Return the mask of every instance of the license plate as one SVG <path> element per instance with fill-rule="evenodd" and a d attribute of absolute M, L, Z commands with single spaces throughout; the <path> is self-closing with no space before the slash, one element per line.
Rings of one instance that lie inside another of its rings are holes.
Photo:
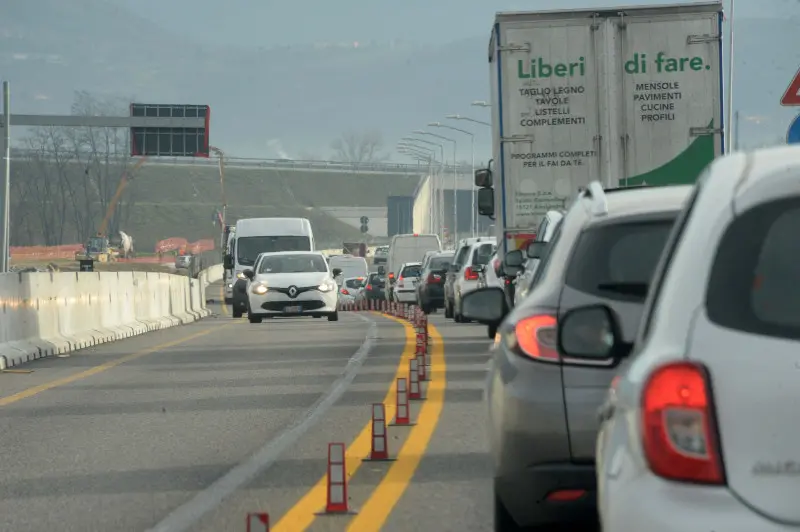
<path fill-rule="evenodd" d="M 287 313 L 298 313 L 302 311 L 302 307 L 300 306 L 288 306 L 284 308 L 284 312 Z"/>

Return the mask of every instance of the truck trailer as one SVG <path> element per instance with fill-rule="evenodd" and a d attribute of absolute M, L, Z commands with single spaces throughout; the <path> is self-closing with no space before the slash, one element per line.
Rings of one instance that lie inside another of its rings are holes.
<path fill-rule="evenodd" d="M 549 210 L 567 208 L 581 188 L 598 179 L 608 188 L 693 183 L 713 159 L 723 153 L 722 4 L 718 1 L 697 4 L 506 13 L 497 13 L 488 49 L 492 111 L 493 161 L 490 168 L 476 171 L 475 183 L 479 188 L 479 213 L 495 217 L 495 234 L 503 254 L 520 247 L 518 234 L 530 233 Z"/>

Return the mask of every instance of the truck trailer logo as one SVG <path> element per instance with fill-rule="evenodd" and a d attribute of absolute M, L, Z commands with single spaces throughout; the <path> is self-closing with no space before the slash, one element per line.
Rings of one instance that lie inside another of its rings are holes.
<path fill-rule="evenodd" d="M 535 79 L 564 78 L 581 77 L 585 76 L 585 59 L 582 55 L 577 61 L 565 63 L 561 62 L 552 63 L 546 62 L 542 57 L 533 58 L 528 61 L 522 60 L 518 60 L 518 79 Z"/>

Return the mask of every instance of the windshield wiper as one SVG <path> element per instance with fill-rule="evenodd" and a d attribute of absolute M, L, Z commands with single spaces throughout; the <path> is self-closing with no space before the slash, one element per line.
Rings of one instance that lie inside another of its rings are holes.
<path fill-rule="evenodd" d="M 647 283 L 633 282 L 609 282 L 607 283 L 601 283 L 596 286 L 600 290 L 614 292 L 621 294 L 629 295 L 633 296 L 646 297 L 648 292 L 649 287 Z"/>

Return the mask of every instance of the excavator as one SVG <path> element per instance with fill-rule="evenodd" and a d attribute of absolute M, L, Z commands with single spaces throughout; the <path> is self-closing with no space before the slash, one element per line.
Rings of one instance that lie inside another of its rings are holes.
<path fill-rule="evenodd" d="M 115 193 L 111 200 L 97 233 L 87 240 L 82 251 L 76 252 L 75 259 L 79 261 L 90 259 L 100 263 L 116 262 L 120 255 L 119 250 L 111 246 L 107 233 L 108 227 L 118 204 L 125 189 L 132 179 L 132 174 L 144 164 L 146 157 L 141 157 L 130 170 L 123 173 Z M 123 252 L 126 257 L 132 252 L 132 240 L 128 235 L 121 233 L 123 240 Z"/>

